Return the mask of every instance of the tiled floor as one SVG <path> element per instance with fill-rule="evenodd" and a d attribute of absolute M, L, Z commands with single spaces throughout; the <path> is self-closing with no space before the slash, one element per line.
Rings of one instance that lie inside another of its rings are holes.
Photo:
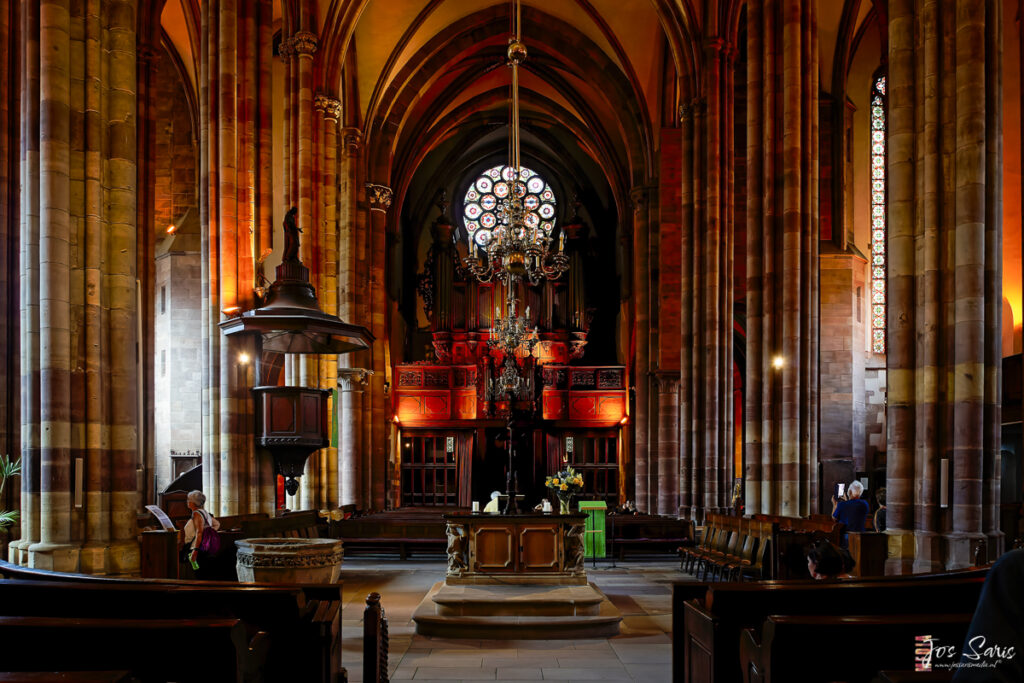
<path fill-rule="evenodd" d="M 444 561 L 396 561 L 346 557 L 343 567 L 345 604 L 343 610 L 343 665 L 347 668 L 350 681 L 362 681 L 362 613 L 366 594 L 379 591 L 389 620 L 390 642 L 389 667 L 392 681 L 526 681 L 547 680 L 570 681 L 642 681 L 656 683 L 671 681 L 671 581 L 687 579 L 674 562 L 618 562 L 615 568 L 601 562 L 595 570 L 588 565 L 588 576 L 624 615 L 620 635 L 610 639 L 576 640 L 460 640 L 432 638 L 417 635 L 410 616 L 433 584 L 444 577 Z"/>

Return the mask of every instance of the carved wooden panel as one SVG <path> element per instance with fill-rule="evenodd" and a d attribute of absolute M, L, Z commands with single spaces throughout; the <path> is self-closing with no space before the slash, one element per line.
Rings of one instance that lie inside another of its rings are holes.
<path fill-rule="evenodd" d="M 296 431 L 295 420 L 295 406 L 291 396 L 269 396 L 268 424 L 269 428 L 264 431 L 270 433 L 292 433 Z"/>
<path fill-rule="evenodd" d="M 473 541 L 475 546 L 473 571 L 496 572 L 514 572 L 516 553 L 514 528 L 510 526 L 481 526 L 475 529 Z"/>
<path fill-rule="evenodd" d="M 396 413 L 402 423 L 410 423 L 449 419 L 451 414 L 450 398 L 450 392 L 446 391 L 429 392 L 419 391 L 415 393 L 408 393 L 400 392 L 397 399 Z"/>
<path fill-rule="evenodd" d="M 542 411 L 543 419 L 552 420 L 560 420 L 566 418 L 566 392 L 562 391 L 557 391 L 545 390 L 542 395 Z"/>
<path fill-rule="evenodd" d="M 453 390 L 453 404 L 452 419 L 473 420 L 477 418 L 477 400 L 475 388 Z"/>
<path fill-rule="evenodd" d="M 520 571 L 558 571 L 562 565 L 559 550 L 559 526 L 554 524 L 548 525 L 523 525 L 518 528 L 520 545 Z"/>
<path fill-rule="evenodd" d="M 625 393 L 581 392 L 570 392 L 568 404 L 568 419 L 578 421 L 592 423 L 611 424 L 620 420 L 625 414 Z"/>

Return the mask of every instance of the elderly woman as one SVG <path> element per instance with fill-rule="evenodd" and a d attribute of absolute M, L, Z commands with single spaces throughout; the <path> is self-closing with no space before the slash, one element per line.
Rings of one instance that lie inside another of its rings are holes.
<path fill-rule="evenodd" d="M 205 494 L 199 490 L 192 490 L 187 497 L 187 504 L 192 513 L 192 517 L 186 524 L 184 530 L 185 545 L 188 549 L 186 555 L 187 559 L 198 564 L 198 568 L 195 572 L 197 578 L 203 579 L 212 577 L 213 564 L 211 560 L 219 546 L 210 552 L 202 548 L 204 535 L 211 529 L 215 532 L 220 526 L 220 522 L 204 509 L 206 498 Z"/>
<path fill-rule="evenodd" d="M 834 495 L 832 498 L 833 508 L 832 517 L 844 524 L 846 528 L 842 538 L 842 546 L 846 548 L 848 540 L 848 532 L 863 532 L 865 528 L 865 521 L 869 513 L 869 504 L 861 498 L 864 488 L 863 484 L 855 479 L 848 487 L 848 500 L 838 501 Z"/>

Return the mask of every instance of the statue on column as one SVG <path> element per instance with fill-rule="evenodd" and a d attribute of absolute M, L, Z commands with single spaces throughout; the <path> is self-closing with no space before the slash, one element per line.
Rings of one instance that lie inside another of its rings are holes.
<path fill-rule="evenodd" d="M 296 262 L 301 263 L 298 255 L 300 240 L 299 235 L 302 231 L 297 225 L 297 207 L 293 206 L 287 213 L 284 220 L 284 246 L 282 262 Z"/>

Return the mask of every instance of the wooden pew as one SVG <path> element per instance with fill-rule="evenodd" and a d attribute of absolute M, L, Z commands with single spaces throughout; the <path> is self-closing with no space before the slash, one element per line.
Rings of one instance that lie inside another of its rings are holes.
<path fill-rule="evenodd" d="M 343 541 L 346 553 L 363 551 L 380 552 L 396 552 L 403 561 L 414 551 L 443 554 L 447 547 L 446 525 L 441 512 L 414 510 L 397 510 L 360 517 L 355 517 L 331 523 L 332 534 Z"/>
<path fill-rule="evenodd" d="M 938 643 L 955 646 L 958 652 L 967 632 L 973 613 L 955 614 L 922 614 L 830 616 L 769 616 L 760 629 L 744 629 L 740 643 L 740 660 L 744 683 L 784 683 L 797 680 L 809 683 L 841 680 L 850 683 L 868 683 L 880 669 L 914 665 L 915 636 L 928 635 L 936 639 Z"/>
<path fill-rule="evenodd" d="M 309 584 L 289 585 L 134 579 L 59 573 L 25 568 L 0 561 L 0 575 L 10 580 L 0 582 L 0 613 L 16 616 L 85 616 L 105 614 L 126 618 L 193 616 L 241 618 L 250 632 L 265 631 L 269 637 L 267 669 L 270 680 L 337 681 L 344 671 L 341 666 L 341 620 L 342 584 Z"/>
<path fill-rule="evenodd" d="M 363 653 L 363 683 L 388 683 L 389 677 L 388 668 L 389 646 L 389 639 L 388 622 L 381 604 L 381 597 L 379 593 L 373 592 L 366 597 L 366 606 L 364 610 Z"/>
<path fill-rule="evenodd" d="M 806 548 L 814 542 L 824 539 L 830 541 L 834 546 L 839 546 L 844 526 L 827 515 L 814 515 L 808 519 L 776 515 L 758 514 L 753 516 L 753 520 L 772 523 L 777 526 L 772 540 L 771 579 L 803 579 L 807 577 Z"/>
<path fill-rule="evenodd" d="M 624 559 L 626 552 L 659 553 L 677 553 L 680 546 L 692 544 L 694 537 L 694 526 L 692 521 L 668 516 L 644 514 L 609 514 L 606 519 L 607 527 L 610 531 L 610 543 L 613 550 L 617 550 L 620 559 Z"/>
<path fill-rule="evenodd" d="M 225 618 L 195 619 L 137 619 L 0 616 L 0 642 L 4 643 L 3 668 L 9 671 L 37 671 L 42 665 L 49 669 L 95 669 L 100 670 L 125 669 L 144 682 L 191 680 L 256 682 L 264 680 L 262 672 L 266 655 L 267 637 L 260 632 L 249 641 L 241 620 Z M 196 650 L 200 643 L 204 644 L 202 656 L 186 656 L 187 652 Z"/>
<path fill-rule="evenodd" d="M 984 579 L 984 573 L 967 573 L 951 578 L 891 577 L 853 581 L 774 581 L 751 583 L 708 583 L 702 599 L 683 600 L 682 609 L 677 609 L 674 598 L 673 632 L 680 643 L 673 663 L 682 676 L 675 679 L 696 683 L 703 681 L 739 681 L 741 672 L 737 664 L 740 633 L 744 628 L 759 628 L 769 615 L 833 616 L 838 613 L 851 614 L 870 615 L 914 614 L 931 611 L 936 612 L 970 613 L 974 610 Z M 678 583 L 674 589 L 692 594 L 694 584 Z"/>

